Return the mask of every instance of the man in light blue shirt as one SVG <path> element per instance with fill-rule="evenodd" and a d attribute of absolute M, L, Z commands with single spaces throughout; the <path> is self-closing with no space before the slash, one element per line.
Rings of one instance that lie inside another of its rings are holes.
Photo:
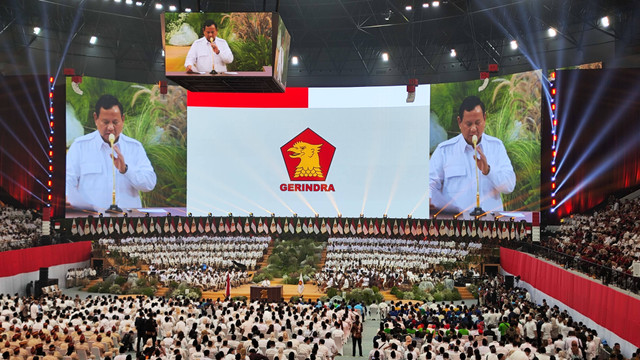
<path fill-rule="evenodd" d="M 429 168 L 430 205 L 432 209 L 439 210 L 449 213 L 470 212 L 476 205 L 476 164 L 477 162 L 480 189 L 480 205 L 484 211 L 503 211 L 503 205 L 500 194 L 509 194 L 515 189 L 516 178 L 512 165 L 502 141 L 494 137 L 484 134 L 486 119 L 486 112 L 484 103 L 477 96 L 470 96 L 464 99 L 459 109 L 457 120 L 461 133 L 457 136 L 439 144 L 430 159 Z M 477 146 L 478 158 L 476 161 L 472 139 L 474 135 L 478 137 Z"/>

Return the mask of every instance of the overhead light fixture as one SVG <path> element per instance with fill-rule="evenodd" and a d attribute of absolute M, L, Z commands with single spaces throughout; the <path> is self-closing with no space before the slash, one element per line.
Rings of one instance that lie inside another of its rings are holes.
<path fill-rule="evenodd" d="M 456 51 L 453 47 L 450 51 L 450 56 L 452 57 L 456 57 L 457 55 Z"/>
<path fill-rule="evenodd" d="M 156 2 L 155 7 L 157 10 L 161 10 L 163 9 L 163 5 L 161 3 L 157 3 Z"/>
<path fill-rule="evenodd" d="M 97 42 L 97 37 L 95 36 L 91 36 L 90 41 L 89 40 L 90 44 L 95 45 Z"/>
<path fill-rule="evenodd" d="M 382 60 L 386 62 L 387 61 L 389 60 L 389 54 L 387 52 L 383 52 L 382 55 Z"/>
<path fill-rule="evenodd" d="M 405 8 L 406 11 L 411 11 L 413 9 L 412 6 L 413 5 L 406 5 Z"/>
<path fill-rule="evenodd" d="M 600 23 L 602 27 L 606 28 L 610 26 L 610 21 L 608 16 L 605 16 L 600 19 Z"/>
<path fill-rule="evenodd" d="M 136 1 L 135 5 L 140 7 L 143 6 L 143 2 L 141 1 Z"/>
<path fill-rule="evenodd" d="M 128 5 L 132 5 L 133 4 L 133 0 L 127 0 L 124 2 Z"/>
<path fill-rule="evenodd" d="M 512 50 L 516 50 L 518 48 L 518 44 L 516 40 L 511 40 L 510 42 L 510 46 Z"/>
<path fill-rule="evenodd" d="M 428 2 L 424 2 L 422 5 L 423 8 L 429 8 L 430 4 Z"/>
<path fill-rule="evenodd" d="M 436 0 L 437 1 L 433 1 L 432 4 L 433 7 L 439 7 L 440 5 L 440 1 Z"/>
<path fill-rule="evenodd" d="M 291 61 L 292 65 L 298 65 L 299 61 L 299 60 L 298 56 L 292 56 Z"/>
<path fill-rule="evenodd" d="M 192 11 L 191 8 L 185 8 L 184 11 L 188 13 L 190 13 Z"/>
<path fill-rule="evenodd" d="M 557 30 L 552 27 L 551 26 L 548 30 L 548 33 L 549 37 L 555 37 L 557 34 Z"/>
<path fill-rule="evenodd" d="M 35 35 L 39 35 L 41 31 L 41 28 L 36 26 L 36 27 L 33 28 L 33 34 Z"/>
<path fill-rule="evenodd" d="M 115 3 L 120 3 L 123 1 L 121 0 L 114 0 Z"/>
<path fill-rule="evenodd" d="M 175 12 L 177 9 L 178 8 L 174 5 L 170 5 L 169 7 L 169 11 Z"/>

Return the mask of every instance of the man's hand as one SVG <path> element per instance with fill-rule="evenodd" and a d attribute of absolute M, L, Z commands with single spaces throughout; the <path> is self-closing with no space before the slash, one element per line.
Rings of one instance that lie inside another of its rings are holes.
<path fill-rule="evenodd" d="M 484 176 L 488 175 L 490 168 L 487 162 L 486 156 L 483 153 L 480 147 L 476 147 L 478 154 L 478 160 L 474 154 L 474 160 L 476 160 L 478 168 L 482 173 Z"/>
<path fill-rule="evenodd" d="M 124 173 L 126 170 L 126 163 L 124 157 L 120 151 L 118 146 L 114 144 L 114 152 L 115 150 L 117 156 L 114 159 L 113 156 L 112 156 L 115 167 L 117 168 L 120 173 Z"/>
<path fill-rule="evenodd" d="M 188 70 L 186 72 L 190 74 L 195 72 L 192 70 L 192 66 L 190 64 L 189 67 L 188 65 L 186 69 Z"/>
<path fill-rule="evenodd" d="M 211 44 L 212 49 L 216 55 L 220 53 L 220 51 L 216 44 L 214 43 L 216 42 L 209 43 Z"/>

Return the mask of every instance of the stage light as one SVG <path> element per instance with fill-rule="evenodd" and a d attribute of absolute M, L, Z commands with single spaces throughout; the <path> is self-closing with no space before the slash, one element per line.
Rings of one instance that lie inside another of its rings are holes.
<path fill-rule="evenodd" d="M 297 218 L 297 213 L 293 213 L 293 217 L 296 218 Z"/>
<path fill-rule="evenodd" d="M 557 135 L 553 135 L 553 141 L 556 142 L 557 140 Z"/>
<path fill-rule="evenodd" d="M 50 202 L 52 200 L 52 196 L 50 193 L 47 198 Z"/>
<path fill-rule="evenodd" d="M 50 109 L 50 114 L 53 114 L 53 109 L 54 111 L 53 107 L 50 107 L 49 111 Z"/>
<path fill-rule="evenodd" d="M 161 10 L 163 9 L 163 5 L 161 3 L 157 3 L 156 2 L 155 7 L 157 10 Z"/>
<path fill-rule="evenodd" d="M 315 218 L 319 218 L 319 214 L 317 213 L 315 213 Z"/>
<path fill-rule="evenodd" d="M 413 218 L 412 217 L 412 215 L 410 214 L 406 217 L 409 219 Z"/>
<path fill-rule="evenodd" d="M 551 71 L 550 78 L 550 79 L 555 80 L 556 76 L 556 72 L 554 70 L 552 73 Z"/>
<path fill-rule="evenodd" d="M 383 218 L 387 218 L 387 214 L 385 214 L 387 213 L 383 214 Z"/>
<path fill-rule="evenodd" d="M 552 151 L 552 156 L 555 157 L 556 157 L 556 151 L 554 151 L 556 150 Z"/>
<path fill-rule="evenodd" d="M 36 26 L 36 27 L 33 28 L 33 34 L 35 35 L 39 35 L 41 31 L 41 28 Z"/>
<path fill-rule="evenodd" d="M 49 80 L 50 83 L 53 83 L 54 82 L 54 78 L 52 77 L 50 77 Z"/>
<path fill-rule="evenodd" d="M 136 1 L 136 6 L 143 6 L 143 2 L 141 1 Z"/>
<path fill-rule="evenodd" d="M 550 179 L 553 181 L 557 180 L 556 179 L 556 177 L 554 176 Z"/>
<path fill-rule="evenodd" d="M 50 150 L 49 153 L 49 157 L 52 157 L 53 155 L 53 151 Z"/>
<path fill-rule="evenodd" d="M 554 181 L 551 185 L 551 188 L 554 189 L 556 188 L 556 184 Z"/>
<path fill-rule="evenodd" d="M 233 216 L 231 212 L 229 212 L 228 215 L 230 217 L 232 217 Z"/>
<path fill-rule="evenodd" d="M 556 90 L 557 92 L 556 88 L 552 88 L 551 91 L 551 95 L 555 95 L 554 96 L 556 95 Z"/>
<path fill-rule="evenodd" d="M 548 30 L 548 33 L 549 37 L 555 37 L 557 34 L 557 30 L 552 27 L 551 26 Z"/>
<path fill-rule="evenodd" d="M 48 180 L 48 181 L 47 183 L 50 188 L 52 185 L 52 180 Z"/>
<path fill-rule="evenodd" d="M 132 5 L 133 4 L 133 0 L 127 0 L 124 2 L 128 5 Z"/>
<path fill-rule="evenodd" d="M 89 43 L 93 45 L 95 45 L 96 44 L 98 39 L 97 38 L 96 36 L 91 36 Z"/>
<path fill-rule="evenodd" d="M 360 215 L 360 218 L 364 218 L 364 214 L 362 212 Z"/>
<path fill-rule="evenodd" d="M 275 213 L 271 213 L 271 217 L 275 217 Z"/>
<path fill-rule="evenodd" d="M 292 56 L 291 61 L 292 65 L 297 65 L 299 64 L 299 60 L 298 56 Z"/>
<path fill-rule="evenodd" d="M 382 60 L 386 62 L 387 61 L 389 60 L 389 54 L 387 52 L 383 52 L 382 55 Z"/>
<path fill-rule="evenodd" d="M 551 171 L 553 173 L 557 172 L 556 171 L 556 167 L 554 166 L 552 166 Z"/>
<path fill-rule="evenodd" d="M 440 1 L 436 1 L 438 0 L 434 1 L 433 0 L 432 5 L 434 7 L 439 7 L 440 5 Z"/>
<path fill-rule="evenodd" d="M 51 135 L 49 138 L 49 142 L 52 142 L 53 141 L 53 137 Z"/>
<path fill-rule="evenodd" d="M 556 106 L 555 103 L 552 103 L 551 106 L 552 111 L 555 111 L 556 110 Z"/>
<path fill-rule="evenodd" d="M 600 23 L 603 28 L 606 28 L 610 26 L 609 16 L 605 16 L 600 19 Z"/>
<path fill-rule="evenodd" d="M 338 213 L 338 218 L 342 218 L 342 214 L 340 213 Z"/>
<path fill-rule="evenodd" d="M 249 214 L 250 217 L 253 217 L 253 213 L 251 211 Z"/>
<path fill-rule="evenodd" d="M 510 42 L 510 46 L 512 50 L 516 50 L 518 48 L 518 44 L 516 40 L 511 40 Z"/>
<path fill-rule="evenodd" d="M 405 8 L 406 11 L 411 11 L 413 9 L 412 6 L 413 5 L 406 5 Z"/>
<path fill-rule="evenodd" d="M 426 2 L 422 4 L 422 7 L 425 8 L 429 8 L 430 4 Z"/>
<path fill-rule="evenodd" d="M 188 13 L 190 13 L 192 11 L 191 8 L 185 8 L 184 11 Z"/>
<path fill-rule="evenodd" d="M 550 212 L 553 213 L 555 212 L 555 208 L 551 208 Z"/>
<path fill-rule="evenodd" d="M 174 5 L 170 5 L 169 7 L 169 11 L 175 12 L 177 9 L 178 8 Z"/>
<path fill-rule="evenodd" d="M 115 3 L 120 3 L 123 1 L 121 0 L 114 0 Z"/>
<path fill-rule="evenodd" d="M 457 55 L 456 51 L 453 47 L 450 51 L 450 56 L 452 57 L 456 57 Z"/>
<path fill-rule="evenodd" d="M 54 124 L 54 122 L 52 121 L 50 121 L 50 127 L 53 128 Z"/>
<path fill-rule="evenodd" d="M 554 206 L 556 205 L 556 199 L 555 198 L 551 200 L 553 201 L 551 202 L 553 207 Z"/>

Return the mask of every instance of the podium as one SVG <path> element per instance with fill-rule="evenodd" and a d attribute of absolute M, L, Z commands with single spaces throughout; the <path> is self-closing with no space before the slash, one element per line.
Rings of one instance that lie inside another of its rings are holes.
<path fill-rule="evenodd" d="M 281 284 L 280 286 L 271 286 L 267 287 L 261 286 L 250 286 L 250 301 L 259 300 L 265 300 L 269 302 L 279 302 L 282 298 L 283 291 Z"/>

